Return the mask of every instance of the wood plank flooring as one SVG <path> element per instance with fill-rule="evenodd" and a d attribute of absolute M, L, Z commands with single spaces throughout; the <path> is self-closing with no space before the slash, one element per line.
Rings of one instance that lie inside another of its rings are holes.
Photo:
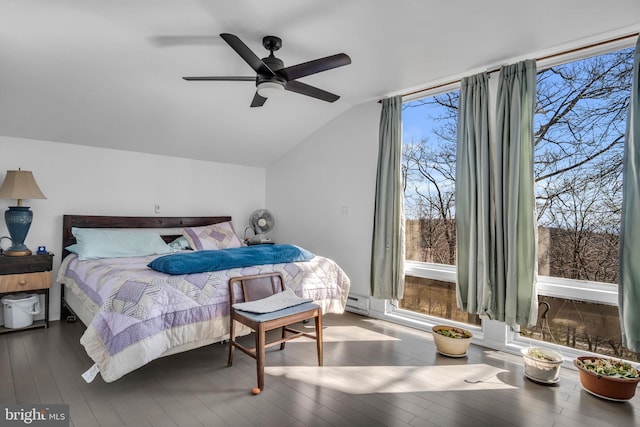
<path fill-rule="evenodd" d="M 251 396 L 250 389 L 256 386 L 255 361 L 237 351 L 233 367 L 226 367 L 227 344 L 218 344 L 157 360 L 113 383 L 104 383 L 99 376 L 89 385 L 79 375 L 93 364 L 78 341 L 84 329 L 81 323 L 52 322 L 50 328 L 29 330 L 0 335 L 0 404 L 43 404 L 66 403 L 70 405 L 71 425 L 78 427 L 105 426 L 278 426 L 488 426 L 640 426 L 640 396 L 623 403 L 604 401 L 581 390 L 577 372 L 563 368 L 560 383 L 555 386 L 538 385 L 524 378 L 521 357 L 472 345 L 466 358 L 448 358 L 437 354 L 430 334 L 382 321 L 347 313 L 325 316 L 324 367 L 317 367 L 314 341 L 309 340 L 288 342 L 284 352 L 273 349 L 267 351 L 265 389 L 259 396 Z"/>

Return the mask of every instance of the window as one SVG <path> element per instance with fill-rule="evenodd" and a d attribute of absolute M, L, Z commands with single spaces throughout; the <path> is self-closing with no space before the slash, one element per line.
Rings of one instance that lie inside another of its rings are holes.
<path fill-rule="evenodd" d="M 403 103 L 403 151 L 402 170 L 404 179 L 406 260 L 421 263 L 455 265 L 456 254 L 455 203 L 455 155 L 459 90 L 454 90 Z M 399 302 L 399 308 L 423 314 L 480 326 L 480 318 L 457 309 L 454 276 L 448 275 L 442 281 L 431 275 L 425 277 L 406 268 L 404 299 Z"/>
<path fill-rule="evenodd" d="M 552 67 L 538 72 L 535 120 L 535 168 L 536 194 L 539 229 L 539 274 L 549 276 L 609 283 L 618 283 L 618 252 L 622 195 L 622 163 L 624 138 L 631 86 L 633 59 L 633 49 L 629 48 Z"/>
<path fill-rule="evenodd" d="M 570 279 L 574 292 L 562 297 L 541 285 L 539 302 L 550 305 L 547 328 L 542 328 L 542 318 L 536 328 L 522 330 L 523 335 L 580 349 L 640 361 L 640 355 L 622 349 L 616 299 L 584 298 L 589 290 L 611 294 L 617 292 L 620 213 L 622 202 L 622 162 L 633 66 L 633 48 L 627 48 L 551 67 L 538 72 L 535 119 L 535 188 L 538 219 L 538 268 L 541 281 L 560 285 L 558 278 Z"/>
<path fill-rule="evenodd" d="M 405 284 L 404 297 L 399 303 L 399 308 L 427 315 L 446 319 L 471 325 L 481 326 L 481 322 L 480 317 L 475 314 L 471 314 L 457 308 L 456 301 L 456 291 L 454 282 L 443 281 L 407 275 L 405 278 Z"/>
<path fill-rule="evenodd" d="M 621 349 L 617 309 L 618 255 L 620 222 L 623 146 L 631 84 L 633 48 L 621 48 L 619 43 L 617 50 L 551 66 L 542 65 L 538 73 L 534 130 L 534 163 L 536 206 L 539 228 L 538 288 L 542 313 L 546 304 L 551 305 L 546 318 L 547 329 L 543 330 L 541 322 L 534 328 L 520 330 L 523 336 L 639 361 L 640 356 Z M 474 325 L 480 320 L 455 310 L 455 153 L 459 91 L 450 87 L 445 91 L 403 104 L 403 171 L 405 181 L 406 251 L 406 274 L 405 297 L 398 308 Z"/>
<path fill-rule="evenodd" d="M 456 257 L 455 210 L 455 156 L 459 89 L 441 94 L 404 103 L 403 108 L 403 160 L 402 167 L 405 189 L 404 188 L 406 225 L 406 260 L 454 265 Z"/>

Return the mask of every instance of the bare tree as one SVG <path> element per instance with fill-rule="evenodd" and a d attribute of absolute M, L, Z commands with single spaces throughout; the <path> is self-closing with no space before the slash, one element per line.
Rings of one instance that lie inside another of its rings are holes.
<path fill-rule="evenodd" d="M 618 269 L 619 218 L 607 207 L 618 193 L 611 192 L 607 181 L 596 183 L 584 180 L 572 173 L 570 177 L 566 177 L 565 187 L 572 190 L 556 198 L 548 212 L 549 221 L 554 226 L 549 228 L 551 233 L 549 253 L 550 275 L 575 279 L 617 283 Z"/>

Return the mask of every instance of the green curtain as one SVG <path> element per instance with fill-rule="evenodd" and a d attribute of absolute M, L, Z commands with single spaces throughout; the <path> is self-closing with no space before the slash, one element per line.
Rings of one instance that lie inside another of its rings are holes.
<path fill-rule="evenodd" d="M 371 269 L 371 293 L 373 297 L 381 299 L 402 299 L 404 288 L 404 262 L 405 246 L 403 200 L 403 187 L 401 170 L 402 152 L 402 99 L 399 95 L 382 101 L 382 108 L 379 132 L 379 148 L 375 200 Z"/>
<path fill-rule="evenodd" d="M 489 311 L 491 318 L 502 321 L 513 327 L 517 324 L 531 326 L 537 322 L 537 311 L 538 305 L 536 288 L 537 276 L 537 227 L 535 211 L 533 160 L 533 119 L 536 85 L 536 60 L 527 60 L 511 65 L 501 67 L 498 85 L 496 117 L 496 142 L 497 162 L 496 185 L 496 256 L 497 264 L 495 290 Z"/>
<path fill-rule="evenodd" d="M 491 299 L 493 284 L 492 278 L 495 267 L 492 244 L 494 225 L 492 172 L 494 168 L 489 135 L 489 100 L 488 73 L 481 73 L 461 80 L 457 138 L 456 167 L 456 208 L 457 270 L 456 291 L 458 307 L 470 313 L 484 314 L 487 305 Z"/>
<path fill-rule="evenodd" d="M 623 190 L 622 223 L 620 237 L 620 272 L 619 295 L 619 308 L 623 345 L 634 352 L 640 352 L 640 204 L 640 39 L 636 45 L 634 58 L 632 91 L 630 101 L 626 132 L 623 166 Z"/>

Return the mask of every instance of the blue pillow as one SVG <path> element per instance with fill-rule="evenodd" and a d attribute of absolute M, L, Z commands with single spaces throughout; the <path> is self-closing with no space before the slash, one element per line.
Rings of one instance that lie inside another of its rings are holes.
<path fill-rule="evenodd" d="M 77 254 L 80 260 L 119 257 L 130 257 L 169 253 L 171 250 L 158 233 L 149 231 L 139 230 L 134 231 L 101 229 L 80 228 L 72 227 L 72 233 L 76 239 L 77 243 L 66 248 L 68 250 Z"/>

